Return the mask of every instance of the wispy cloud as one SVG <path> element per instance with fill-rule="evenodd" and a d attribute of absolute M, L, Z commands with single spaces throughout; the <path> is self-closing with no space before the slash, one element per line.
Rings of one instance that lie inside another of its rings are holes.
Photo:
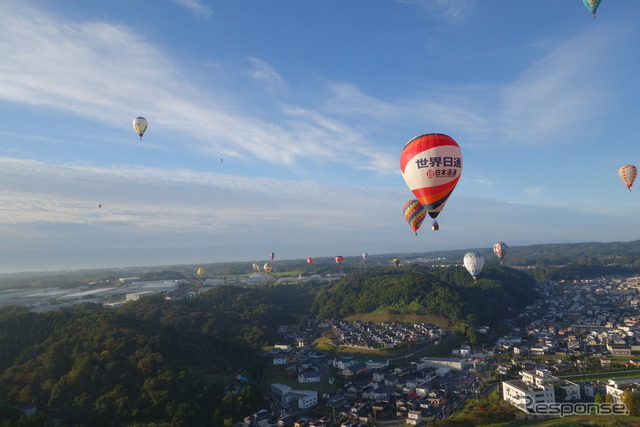
<path fill-rule="evenodd" d="M 604 35 L 600 38 L 589 35 L 590 45 L 586 49 L 584 42 L 588 35 L 581 35 L 568 41 L 557 45 L 543 57 L 531 64 L 529 68 L 501 91 L 501 112 L 499 118 L 500 127 L 505 138 L 511 141 L 530 144 L 531 143 L 557 142 L 570 133 L 575 137 L 578 130 L 592 128 L 599 116 L 605 112 L 611 100 L 606 88 L 611 84 L 606 81 L 600 80 L 595 76 L 607 75 L 609 61 L 604 60 L 603 55 L 592 55 L 593 50 L 603 50 L 611 41 L 611 35 Z"/>
<path fill-rule="evenodd" d="M 452 23 L 456 25 L 462 24 L 473 11 L 476 5 L 475 0 L 437 0 L 433 1 L 413 0 L 395 0 L 400 3 L 411 4 L 429 12 L 438 14 L 447 18 Z"/>
<path fill-rule="evenodd" d="M 19 3 L 3 3 L 0 7 L 0 55 L 11 60 L 0 63 L 0 99 L 20 103 L 61 109 L 113 126 L 129 126 L 132 115 L 144 112 L 154 128 L 178 134 L 188 134 L 200 145 L 192 144 L 199 151 L 217 156 L 227 153 L 261 159 L 271 163 L 293 166 L 302 160 L 317 162 L 336 160 L 336 150 L 326 150 L 326 140 L 340 140 L 342 134 L 336 133 L 336 128 L 347 129 L 346 125 L 330 118 L 323 118 L 316 112 L 306 116 L 289 112 L 303 109 L 287 107 L 280 122 L 267 122 L 233 104 L 225 93 L 192 85 L 181 68 L 157 47 L 127 27 L 103 22 L 88 22 L 64 23 Z M 282 78 L 264 61 L 252 57 L 252 78 L 267 82 L 272 88 L 285 86 Z M 358 164 L 367 164 L 367 154 Z M 342 150 L 345 157 L 350 152 Z"/>
<path fill-rule="evenodd" d="M 213 15 L 213 11 L 210 7 L 203 3 L 199 0 L 170 0 L 188 9 L 197 16 L 205 17 L 209 17 Z"/>
<path fill-rule="evenodd" d="M 285 84 L 283 79 L 271 66 L 261 59 L 251 57 L 246 59 L 250 63 L 251 67 L 248 72 L 248 75 L 257 82 L 263 85 L 266 85 L 267 90 L 278 90 L 284 88 Z"/>

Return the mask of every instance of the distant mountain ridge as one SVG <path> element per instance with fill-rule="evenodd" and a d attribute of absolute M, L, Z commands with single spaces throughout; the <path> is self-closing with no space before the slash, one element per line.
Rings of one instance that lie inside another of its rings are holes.
<path fill-rule="evenodd" d="M 115 278 L 136 276 L 145 277 L 161 270 L 170 271 L 176 276 L 188 278 L 195 277 L 198 268 L 203 267 L 205 271 L 204 277 L 217 277 L 249 274 L 253 272 L 252 265 L 253 261 L 236 261 L 173 265 L 52 271 L 40 271 L 0 274 L 0 289 L 11 287 L 27 287 L 80 286 L 92 282 L 111 280 Z M 502 263 L 506 266 L 540 266 L 563 265 L 574 263 L 614 262 L 618 264 L 633 264 L 640 255 L 640 240 L 625 242 L 610 242 L 556 243 L 521 246 L 509 246 L 506 257 Z M 314 257 L 313 265 L 309 266 L 304 258 L 272 261 L 274 273 L 309 274 L 324 274 L 334 272 L 348 272 L 362 268 L 388 266 L 393 258 L 399 258 L 402 263 L 420 258 L 434 260 L 432 264 L 443 263 L 461 264 L 464 253 L 472 251 L 483 253 L 487 264 L 498 263 L 498 259 L 493 253 L 492 247 L 476 247 L 464 249 L 425 252 L 370 254 L 366 261 L 359 255 L 344 256 L 344 263 L 338 266 L 333 257 Z"/>

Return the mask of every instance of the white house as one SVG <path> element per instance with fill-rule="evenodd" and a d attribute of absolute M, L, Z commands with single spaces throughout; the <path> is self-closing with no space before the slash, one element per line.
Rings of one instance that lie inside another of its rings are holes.
<path fill-rule="evenodd" d="M 298 382 L 302 384 L 305 383 L 313 383 L 320 382 L 321 380 L 321 375 L 319 371 L 315 370 L 316 371 L 304 371 L 298 374 Z"/>
<path fill-rule="evenodd" d="M 407 415 L 406 421 L 405 419 L 406 424 L 417 425 L 423 424 L 422 423 L 422 415 L 420 411 L 414 410 L 410 410 Z"/>

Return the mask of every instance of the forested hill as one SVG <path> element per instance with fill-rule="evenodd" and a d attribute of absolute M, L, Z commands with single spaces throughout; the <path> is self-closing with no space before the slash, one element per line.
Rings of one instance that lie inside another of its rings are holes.
<path fill-rule="evenodd" d="M 332 284 L 318 289 L 314 299 L 313 310 L 321 318 L 341 318 L 357 313 L 420 314 L 441 316 L 454 322 L 463 320 L 472 324 L 496 326 L 536 298 L 535 282 L 531 276 L 521 271 L 495 265 L 486 265 L 476 283 L 462 267 L 435 268 L 412 265 L 407 267 L 363 271 L 350 274 Z"/>
<path fill-rule="evenodd" d="M 17 425 L 21 412 L 17 404 L 37 404 L 39 416 L 30 419 L 30 425 L 51 425 L 43 417 L 46 412 L 66 426 L 178 425 L 183 426 L 226 425 L 263 407 L 264 402 L 255 382 L 262 374 L 264 360 L 258 356 L 260 345 L 276 341 L 278 325 L 292 323 L 293 319 L 283 308 L 273 302 L 285 300 L 280 289 L 248 288 L 224 286 L 192 299 L 167 300 L 162 296 L 150 296 L 129 303 L 115 311 L 92 305 L 82 305 L 69 309 L 37 314 L 18 309 L 0 314 L 0 418 L 3 426 Z M 224 386 L 233 384 L 233 376 L 241 370 L 243 376 L 253 380 L 237 395 L 224 395 Z"/>

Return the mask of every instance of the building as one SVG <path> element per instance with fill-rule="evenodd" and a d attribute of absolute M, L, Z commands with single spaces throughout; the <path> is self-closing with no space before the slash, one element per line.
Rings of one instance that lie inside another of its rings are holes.
<path fill-rule="evenodd" d="M 414 425 L 418 425 L 422 424 L 422 415 L 420 411 L 414 410 L 409 410 L 405 422 L 407 424 Z"/>
<path fill-rule="evenodd" d="M 611 395 L 615 402 L 616 403 L 622 403 L 622 395 L 625 391 L 631 393 L 640 391 L 640 378 L 636 377 L 635 378 L 615 379 L 609 379 L 606 388 L 606 394 Z"/>
<path fill-rule="evenodd" d="M 425 367 L 429 367 L 437 369 L 442 368 L 461 371 L 466 365 L 466 361 L 464 359 L 450 358 L 423 357 L 420 360 Z"/>
<path fill-rule="evenodd" d="M 295 403 L 299 409 L 307 409 L 316 405 L 318 402 L 317 392 L 310 390 L 296 390 L 287 385 L 278 383 L 273 383 L 271 386 L 271 392 L 280 399 L 281 403 Z"/>
<path fill-rule="evenodd" d="M 515 380 L 505 381 L 502 383 L 503 391 L 503 399 L 524 412 L 529 412 L 531 408 L 538 404 L 549 404 L 555 402 L 555 389 L 548 379 L 552 376 L 549 371 L 545 369 L 538 369 L 534 371 L 525 371 L 521 373 L 521 380 Z"/>

